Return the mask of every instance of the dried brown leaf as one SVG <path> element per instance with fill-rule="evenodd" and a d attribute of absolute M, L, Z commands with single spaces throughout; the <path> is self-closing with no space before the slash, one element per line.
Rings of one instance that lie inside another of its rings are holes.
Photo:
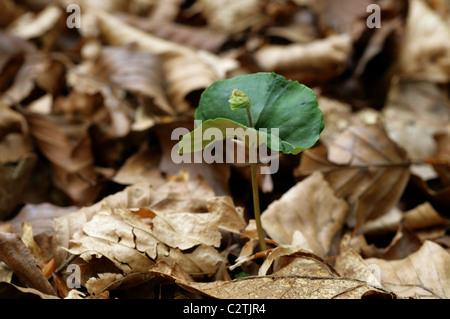
<path fill-rule="evenodd" d="M 95 185 L 97 177 L 94 165 L 94 158 L 91 146 L 91 140 L 88 131 L 89 123 L 80 123 L 60 116 L 35 114 L 26 112 L 26 117 L 29 124 L 31 133 L 35 137 L 37 145 L 41 151 L 51 162 L 56 185 L 62 190 L 77 204 L 90 204 L 95 200 L 100 190 L 98 185 Z"/>
<path fill-rule="evenodd" d="M 268 208 L 262 213 L 262 221 L 263 227 L 272 239 L 281 244 L 292 244 L 294 233 L 299 232 L 303 240 L 301 248 L 311 251 L 321 257 L 325 257 L 329 251 L 334 238 L 343 226 L 347 213 L 348 207 L 344 200 L 336 198 L 331 188 L 323 177 L 321 173 L 313 173 L 310 177 L 299 183 L 284 194 L 281 199 L 270 204 Z"/>
<path fill-rule="evenodd" d="M 347 221 L 350 226 L 360 228 L 366 221 L 374 219 L 387 213 L 391 208 L 395 206 L 400 198 L 409 179 L 409 161 L 404 150 L 390 139 L 381 124 L 355 124 L 338 136 L 329 146 L 328 155 L 325 146 L 320 146 L 303 152 L 302 159 L 297 173 L 306 174 L 318 170 L 322 172 L 338 197 L 345 198 L 350 206 L 350 213 Z"/>
<path fill-rule="evenodd" d="M 142 222 L 139 217 L 124 208 L 117 208 L 113 210 L 104 206 L 90 221 L 83 225 L 83 233 L 77 233 L 71 243 L 70 252 L 79 255 L 88 261 L 94 256 L 105 256 L 115 264 L 124 274 L 139 273 L 147 273 L 157 260 L 162 260 L 169 264 L 177 264 L 188 273 L 213 273 L 223 258 L 211 245 L 220 245 L 220 234 L 216 225 L 209 223 L 202 214 L 192 214 L 184 213 L 165 215 L 157 212 L 150 226 Z M 178 247 L 182 249 L 194 248 L 192 252 L 183 253 Z"/>
<path fill-rule="evenodd" d="M 11 215 L 22 203 L 23 205 L 24 198 L 23 194 L 28 184 L 29 180 L 32 175 L 37 159 L 36 153 L 28 153 L 23 155 L 17 163 L 1 164 L 0 162 L 0 220 L 12 217 Z"/>
<path fill-rule="evenodd" d="M 351 51 L 351 38 L 346 34 L 331 36 L 325 39 L 316 40 L 305 44 L 275 45 L 264 46 L 255 53 L 255 58 L 258 65 L 262 70 L 276 72 L 290 78 L 297 80 L 302 83 L 313 84 L 323 83 L 337 76 L 344 70 L 345 64 Z"/>
<path fill-rule="evenodd" d="M 54 5 L 50 5 L 36 15 L 34 17 L 31 12 L 21 16 L 18 20 L 15 21 L 11 27 L 12 32 L 18 36 L 24 39 L 28 39 L 40 37 L 53 28 L 63 17 L 63 13 L 62 9 L 58 6 Z"/>
<path fill-rule="evenodd" d="M 56 294 L 51 285 L 40 269 L 38 268 L 34 259 L 30 252 L 17 234 L 6 233 L 0 232 L 0 261 L 2 261 L 9 266 L 18 277 L 22 283 L 31 288 L 33 288 L 45 294 L 56 296 Z"/>
<path fill-rule="evenodd" d="M 390 261 L 382 259 L 372 258 L 365 260 L 365 263 L 379 265 L 382 286 L 392 291 L 400 297 L 412 297 L 417 296 L 423 298 L 441 298 L 448 299 L 450 292 L 450 269 L 448 266 L 450 262 L 450 255 L 439 245 L 430 241 L 425 241 L 420 250 L 403 259 Z"/>
<path fill-rule="evenodd" d="M 209 283 L 193 282 L 190 283 L 178 281 L 179 285 L 188 290 L 205 295 L 209 297 L 221 299 L 359 299 L 369 296 L 377 296 L 381 298 L 394 298 L 394 295 L 383 290 L 372 287 L 360 281 L 330 276 L 318 276 L 298 274 L 248 277 L 232 280 L 234 281 L 218 281 Z"/>
<path fill-rule="evenodd" d="M 405 37 L 399 59 L 399 73 L 405 78 L 432 82 L 447 83 L 450 77 L 450 44 L 447 40 L 450 36 L 450 28 L 448 23 L 434 11 L 430 8 L 427 2 L 422 0 L 414 0 L 410 2 L 410 8 L 406 28 Z"/>

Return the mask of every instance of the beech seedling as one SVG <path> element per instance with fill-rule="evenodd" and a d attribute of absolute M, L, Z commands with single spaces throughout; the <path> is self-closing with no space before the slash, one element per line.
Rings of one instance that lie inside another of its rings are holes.
<path fill-rule="evenodd" d="M 314 92 L 309 88 L 295 81 L 288 80 L 282 76 L 274 73 L 262 73 L 249 74 L 214 82 L 202 94 L 194 118 L 201 124 L 188 134 L 184 135 L 178 144 L 180 153 L 184 153 L 201 151 L 217 140 L 231 138 L 238 139 L 245 143 L 248 150 L 251 169 L 254 215 L 261 249 L 266 250 L 263 230 L 260 217 L 259 192 L 257 181 L 257 175 L 258 161 L 254 151 L 264 144 L 274 153 L 297 154 L 306 149 L 310 148 L 317 142 L 324 127 L 324 119 Z M 203 134 L 209 129 L 214 129 L 216 134 Z"/>

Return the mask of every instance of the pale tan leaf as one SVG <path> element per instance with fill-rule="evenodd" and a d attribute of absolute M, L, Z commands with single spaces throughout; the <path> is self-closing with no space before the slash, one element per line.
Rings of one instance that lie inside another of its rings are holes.
<path fill-rule="evenodd" d="M 403 147 L 413 161 L 422 161 L 426 158 L 435 156 L 437 149 L 437 144 L 434 135 L 443 132 L 445 127 L 450 122 L 449 103 L 446 91 L 441 89 L 438 84 L 427 82 L 420 81 L 416 82 L 401 82 L 391 86 L 386 104 L 382 110 L 383 118 L 388 136 L 395 142 Z"/>
<path fill-rule="evenodd" d="M 239 207 L 235 207 L 234 203 L 231 197 L 225 196 L 218 196 L 208 200 L 207 205 L 208 211 L 212 213 L 210 220 L 214 223 L 218 225 L 219 229 L 230 232 L 239 233 L 245 228 L 247 224 L 244 218 L 243 213 L 243 209 Z"/>
<path fill-rule="evenodd" d="M 175 113 L 168 101 L 164 90 L 165 84 L 160 59 L 152 53 L 139 51 L 132 46 L 110 47 L 104 46 L 92 74 L 100 80 L 109 82 L 135 94 L 142 99 L 142 103 L 150 110 L 155 107 L 152 104 L 156 105 L 165 114 L 174 115 Z"/>
<path fill-rule="evenodd" d="M 251 277 L 242 278 L 231 281 L 219 281 L 208 283 L 194 282 L 190 283 L 182 282 L 177 282 L 180 286 L 191 291 L 215 298 L 222 299 L 359 299 L 369 296 L 378 296 L 386 298 L 393 298 L 393 295 L 383 290 L 371 287 L 361 281 L 329 276 L 320 276 L 296 274 L 290 274 L 290 275 Z"/>
<path fill-rule="evenodd" d="M 445 225 L 446 221 L 440 216 L 429 202 L 426 202 L 406 212 L 403 217 L 404 226 L 410 229 L 417 229 Z"/>
<path fill-rule="evenodd" d="M 390 261 L 382 259 L 370 258 L 365 260 L 366 263 L 378 265 L 380 269 L 382 286 L 392 291 L 401 297 L 412 297 L 417 296 L 423 298 L 441 298 L 448 299 L 450 295 L 450 269 L 448 266 L 450 263 L 450 255 L 439 245 L 430 241 L 425 241 L 420 250 L 403 259 Z"/>
<path fill-rule="evenodd" d="M 63 12 L 61 8 L 55 5 L 49 5 L 43 10 L 34 16 L 30 13 L 23 15 L 17 20 L 13 24 L 12 29 L 11 27 L 13 33 L 22 38 L 27 39 L 35 38 L 41 36 L 52 29 L 58 22 L 63 16 Z"/>
<path fill-rule="evenodd" d="M 264 46 L 255 53 L 255 58 L 258 65 L 262 70 L 276 72 L 290 78 L 297 80 L 302 83 L 320 83 L 325 82 L 338 75 L 344 70 L 345 64 L 351 51 L 351 38 L 346 34 L 341 34 L 303 44 L 277 45 L 272 45 Z"/>
<path fill-rule="evenodd" d="M 379 266 L 372 265 L 367 262 L 354 250 L 350 244 L 351 238 L 349 234 L 345 234 L 341 240 L 339 254 L 336 259 L 336 263 L 334 268 L 337 270 L 342 277 L 360 280 L 368 283 L 376 287 L 382 287 L 380 280 Z"/>
<path fill-rule="evenodd" d="M 156 187 L 160 186 L 166 182 L 158 168 L 160 155 L 155 148 L 150 148 L 145 144 L 137 153 L 129 157 L 121 168 L 116 173 L 112 179 L 117 183 L 127 185 L 131 185 L 145 182 Z"/>
<path fill-rule="evenodd" d="M 400 74 L 406 79 L 425 80 L 432 82 L 447 83 L 450 77 L 450 43 L 447 38 L 450 38 L 450 27 L 448 23 L 434 11 L 429 7 L 428 3 L 422 0 L 414 0 L 410 2 L 409 14 L 406 27 L 405 38 L 401 50 L 399 61 Z"/>
<path fill-rule="evenodd" d="M 202 13 L 206 18 L 210 26 L 214 28 L 230 34 L 236 33 L 244 30 L 250 27 L 256 27 L 260 25 L 265 21 L 266 17 L 264 13 L 261 1 L 255 0 L 249 0 L 244 2 L 237 0 L 230 1 L 222 0 L 200 0 L 198 4 Z"/>
<path fill-rule="evenodd" d="M 339 232 L 343 225 L 348 211 L 348 207 L 344 200 L 335 197 L 332 189 L 325 180 L 321 173 L 314 173 L 303 181 L 298 183 L 282 196 L 281 199 L 270 204 L 268 208 L 262 213 L 262 221 L 263 227 L 272 239 L 282 244 L 292 244 L 294 232 L 300 232 L 304 238 L 305 250 L 309 250 L 321 257 L 326 256 L 330 248 L 335 235 Z"/>

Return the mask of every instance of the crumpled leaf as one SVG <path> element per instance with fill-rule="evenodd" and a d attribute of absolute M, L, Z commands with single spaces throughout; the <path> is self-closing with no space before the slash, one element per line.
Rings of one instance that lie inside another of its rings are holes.
<path fill-rule="evenodd" d="M 298 183 L 288 191 L 277 201 L 272 202 L 269 206 L 262 214 L 261 218 L 263 227 L 270 237 L 281 244 L 292 244 L 294 233 L 299 232 L 303 238 L 301 248 L 311 251 L 321 257 L 325 257 L 329 251 L 334 238 L 343 226 L 348 211 L 348 207 L 344 200 L 335 197 L 333 191 L 320 172 L 316 172 L 303 181 Z"/>
<path fill-rule="evenodd" d="M 450 269 L 448 266 L 450 263 L 450 254 L 439 245 L 430 241 L 425 241 L 419 251 L 416 252 L 403 259 L 390 261 L 382 259 L 374 258 L 365 259 L 366 264 L 375 264 L 380 268 L 381 282 L 383 286 L 401 297 L 417 296 L 423 298 L 439 298 L 448 299 L 450 294 Z"/>
<path fill-rule="evenodd" d="M 147 273 L 157 260 L 163 260 L 170 264 L 176 263 L 188 273 L 213 273 L 216 268 L 223 258 L 212 246 L 219 246 L 221 236 L 216 225 L 210 224 L 201 214 L 183 213 L 166 215 L 157 211 L 150 226 L 142 222 L 138 216 L 134 215 L 128 210 L 124 208 L 117 208 L 113 210 L 105 206 L 82 227 L 84 233 L 77 233 L 71 241 L 71 246 L 68 251 L 90 261 L 92 256 L 104 256 L 111 260 L 116 266 L 126 274 L 137 273 Z M 180 249 L 188 249 L 196 247 L 192 252 L 183 253 Z"/>

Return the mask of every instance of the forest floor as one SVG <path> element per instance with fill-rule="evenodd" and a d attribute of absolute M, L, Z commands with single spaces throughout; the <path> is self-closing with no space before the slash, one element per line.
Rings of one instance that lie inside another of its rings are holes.
<path fill-rule="evenodd" d="M 225 0 L 118 0 L 105 2 L 98 0 L 1 0 L 0 9 L 0 298 L 134 298 L 173 299 L 186 298 L 357 299 L 369 297 L 450 299 L 450 2 L 443 0 L 403 0 L 399 1 L 323 0 Z M 259 176 L 258 182 L 267 250 L 261 250 L 255 228 L 249 165 L 228 163 L 175 163 L 172 156 L 179 138 L 172 135 L 177 128 L 194 129 L 194 114 L 202 92 L 215 81 L 258 72 L 274 72 L 313 89 L 324 117 L 325 127 L 315 146 L 296 155 L 280 155 L 278 172 Z"/>

